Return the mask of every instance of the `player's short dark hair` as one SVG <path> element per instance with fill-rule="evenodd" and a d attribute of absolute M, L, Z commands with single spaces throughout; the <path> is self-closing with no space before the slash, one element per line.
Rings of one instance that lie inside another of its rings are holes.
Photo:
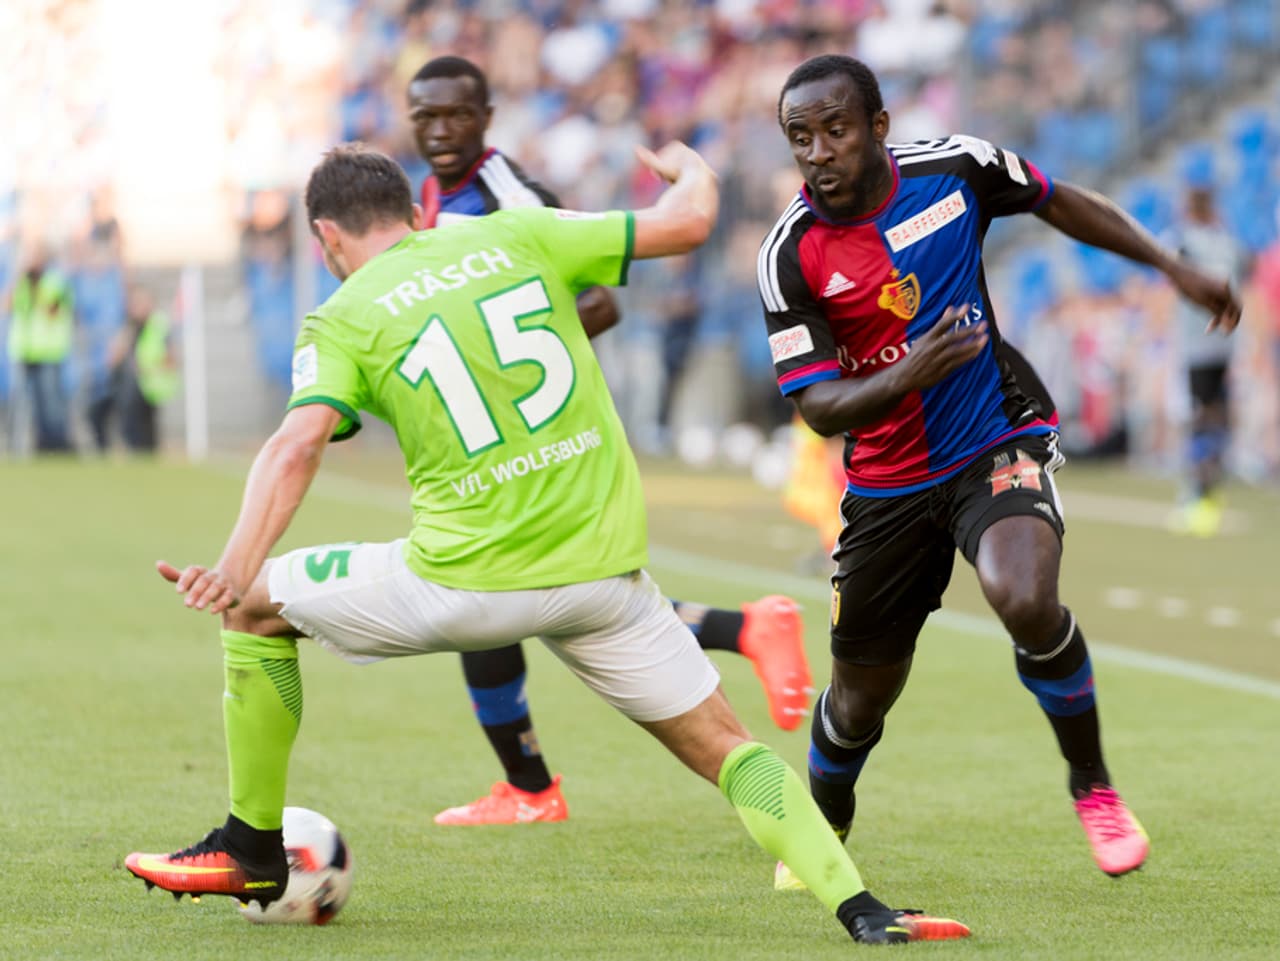
<path fill-rule="evenodd" d="M 860 94 L 868 121 L 872 122 L 877 114 L 884 109 L 883 100 L 877 76 L 863 61 L 844 55 L 826 54 L 810 58 L 794 69 L 784 83 L 778 99 L 778 118 L 781 123 L 781 105 L 789 90 L 807 83 L 835 75 L 848 76 Z"/>
<path fill-rule="evenodd" d="M 388 156 L 360 142 L 339 144 L 325 153 L 323 159 L 312 171 L 305 190 L 305 200 L 309 225 L 320 219 L 330 219 L 350 233 L 363 234 L 376 224 L 403 222 L 412 225 L 414 217 L 412 190 L 407 176 L 401 167 Z"/>
<path fill-rule="evenodd" d="M 489 89 L 486 76 L 474 63 L 462 57 L 447 55 L 434 58 L 421 67 L 413 77 L 410 83 L 438 78 L 453 79 L 467 77 L 473 79 L 482 106 L 489 106 Z"/>

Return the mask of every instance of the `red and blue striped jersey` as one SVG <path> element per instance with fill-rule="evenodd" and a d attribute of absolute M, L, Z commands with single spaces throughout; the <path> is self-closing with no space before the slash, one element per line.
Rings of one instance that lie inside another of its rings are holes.
<path fill-rule="evenodd" d="M 422 183 L 421 198 L 427 228 L 443 225 L 459 217 L 481 217 L 500 209 L 535 206 L 560 207 L 559 198 L 531 178 L 515 163 L 495 148 L 488 148 L 454 188 L 444 192 L 434 174 L 429 176 Z"/>
<path fill-rule="evenodd" d="M 786 395 L 819 381 L 868 376 L 897 363 L 950 306 L 971 305 L 966 324 L 987 320 L 990 338 L 982 353 L 931 388 L 908 395 L 883 419 L 846 435 L 845 460 L 849 490 L 869 496 L 891 496 L 920 490 L 941 482 L 991 448 L 1015 436 L 1056 431 L 1056 413 L 1023 362 L 999 336 L 981 262 L 984 238 L 992 218 L 1035 210 L 1052 196 L 1053 184 L 1035 166 L 1011 152 L 970 136 L 887 146 L 895 183 L 889 196 L 876 210 L 855 221 L 832 221 L 818 213 L 803 187 L 763 241 L 758 258 L 758 281 L 778 383 Z"/>

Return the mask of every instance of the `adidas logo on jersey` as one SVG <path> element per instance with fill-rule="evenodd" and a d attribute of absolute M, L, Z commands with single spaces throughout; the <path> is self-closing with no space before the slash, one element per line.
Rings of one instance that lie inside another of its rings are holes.
<path fill-rule="evenodd" d="M 852 289 L 856 286 L 856 282 L 851 280 L 846 277 L 839 271 L 835 271 L 831 275 L 821 295 L 824 298 L 830 298 L 848 290 Z"/>

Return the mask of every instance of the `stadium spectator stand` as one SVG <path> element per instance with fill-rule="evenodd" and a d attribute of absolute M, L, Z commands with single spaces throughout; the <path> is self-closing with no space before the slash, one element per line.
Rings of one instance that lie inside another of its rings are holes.
<path fill-rule="evenodd" d="M 299 225 L 291 223 L 298 185 L 318 152 L 339 139 L 359 136 L 398 157 L 416 180 L 423 175 L 403 117 L 407 79 L 427 58 L 448 51 L 474 59 L 491 77 L 496 111 L 488 140 L 511 153 L 570 204 L 588 208 L 632 205 L 651 184 L 636 175 L 630 146 L 675 135 L 689 140 L 718 166 L 724 187 L 724 222 L 697 265 L 699 283 L 715 293 L 688 339 L 695 356 L 671 417 L 674 425 L 702 416 L 756 418 L 766 430 L 787 419 L 753 351 L 726 347 L 757 342 L 760 322 L 749 293 L 751 276 L 724 260 L 742 256 L 743 236 L 776 216 L 780 196 L 795 188 L 785 145 L 771 131 L 780 81 L 805 55 L 834 50 L 864 56 L 881 77 L 898 136 L 906 139 L 963 130 L 1023 152 L 1055 176 L 1102 187 L 1158 232 L 1174 215 L 1178 150 L 1188 140 L 1210 142 L 1226 218 L 1255 254 L 1276 244 L 1280 71 L 1271 54 L 1280 35 L 1280 7 L 1268 0 L 1142 0 L 1126 5 L 1093 0 L 791 0 L 673 3 L 645 0 L 305 0 L 288 4 L 246 0 L 219 6 L 212 60 L 219 88 L 225 173 L 228 223 L 242 231 L 235 272 L 216 264 L 220 339 L 245 339 L 232 354 L 253 353 L 269 389 L 244 395 L 270 398 L 285 390 L 292 333 L 300 311 L 330 290 Z M 0 166 L 0 196 L 12 195 L 14 236 L 39 228 L 65 243 L 112 172 L 108 112 L 107 3 L 49 1 L 0 11 L 0 45 L 11 81 L 0 102 L 16 122 L 40 133 L 17 138 L 14 166 Z M 1082 256 L 1031 228 L 998 222 L 989 236 L 991 279 L 1011 339 L 1055 341 L 1054 322 L 1078 296 L 1120 297 L 1130 314 L 1162 309 L 1158 299 L 1138 295 L 1144 276 L 1093 255 Z M 635 351 L 652 350 L 653 330 L 628 330 L 627 321 L 600 344 L 608 375 L 621 395 L 634 387 Z M 1160 319 L 1129 325 L 1152 342 L 1117 359 L 1115 410 L 1167 401 L 1129 389 L 1139 380 L 1125 365 L 1160 356 Z M 97 335 L 81 338 L 85 355 L 76 367 L 82 395 L 90 387 L 101 349 Z M 732 403 L 699 403 L 696 383 L 739 386 Z M 663 437 L 651 404 L 636 404 L 636 435 Z M 51 84 L 50 63 L 76 63 L 74 88 Z M 636 292 L 623 294 L 623 312 L 639 322 L 651 312 Z M 1067 377 L 1058 394 L 1064 411 L 1078 407 L 1081 386 Z M 1273 364 L 1248 389 L 1280 393 Z M 92 292 L 96 280 L 87 272 L 76 285 Z M 1155 415 L 1139 410 L 1130 419 L 1149 424 Z M 0 372 L 0 400 L 11 395 Z M 1271 344 L 1273 325 L 1259 324 Z"/>

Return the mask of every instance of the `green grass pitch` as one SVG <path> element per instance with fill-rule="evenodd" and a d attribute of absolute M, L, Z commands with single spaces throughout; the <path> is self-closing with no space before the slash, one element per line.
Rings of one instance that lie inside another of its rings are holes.
<path fill-rule="evenodd" d="M 752 844 L 717 791 L 686 772 L 649 738 L 599 702 L 537 644 L 528 644 L 531 703 L 545 754 L 564 779 L 572 816 L 566 824 L 484 829 L 436 828 L 433 812 L 484 793 L 499 771 L 471 714 L 457 659 L 448 655 L 356 668 L 304 644 L 305 717 L 292 764 L 289 802 L 321 810 L 341 827 L 357 859 L 354 895 L 328 928 L 251 927 L 223 897 L 178 903 L 127 875 L 120 862 L 129 850 L 170 850 L 195 841 L 225 816 L 225 759 L 221 731 L 221 656 L 214 619 L 184 610 L 153 570 L 153 560 L 212 563 L 239 505 L 243 462 L 196 468 L 172 463 L 0 464 L 5 509 L 0 628 L 0 857 L 6 883 L 0 911 L 2 959 L 508 959 L 810 961 L 864 954 L 811 896 L 774 894 L 771 861 Z M 1275 556 L 1280 514 L 1274 492 L 1233 491 L 1234 532 L 1209 542 L 1168 535 L 1156 519 L 1172 489 L 1123 472 L 1071 466 L 1061 475 L 1069 528 L 1062 592 L 1093 643 L 1108 759 L 1120 788 L 1153 837 L 1153 855 L 1142 872 L 1115 881 L 1095 870 L 1065 792 L 1065 776 L 1047 725 L 1014 676 L 1010 655 L 961 560 L 945 608 L 923 635 L 913 677 L 862 780 L 852 850 L 873 891 L 892 903 L 960 917 L 975 930 L 971 941 L 896 948 L 914 956 L 1021 961 L 1273 960 L 1280 951 L 1280 800 L 1280 605 Z M 826 677 L 824 579 L 797 571 L 796 560 L 815 546 L 769 494 L 725 472 L 697 472 L 646 464 L 655 576 L 670 596 L 728 607 L 777 590 L 802 601 L 815 676 Z M 333 453 L 284 546 L 400 536 L 409 517 L 397 463 L 377 447 Z M 727 692 L 750 728 L 802 770 L 808 734 L 774 729 L 748 663 L 717 653 Z"/>

